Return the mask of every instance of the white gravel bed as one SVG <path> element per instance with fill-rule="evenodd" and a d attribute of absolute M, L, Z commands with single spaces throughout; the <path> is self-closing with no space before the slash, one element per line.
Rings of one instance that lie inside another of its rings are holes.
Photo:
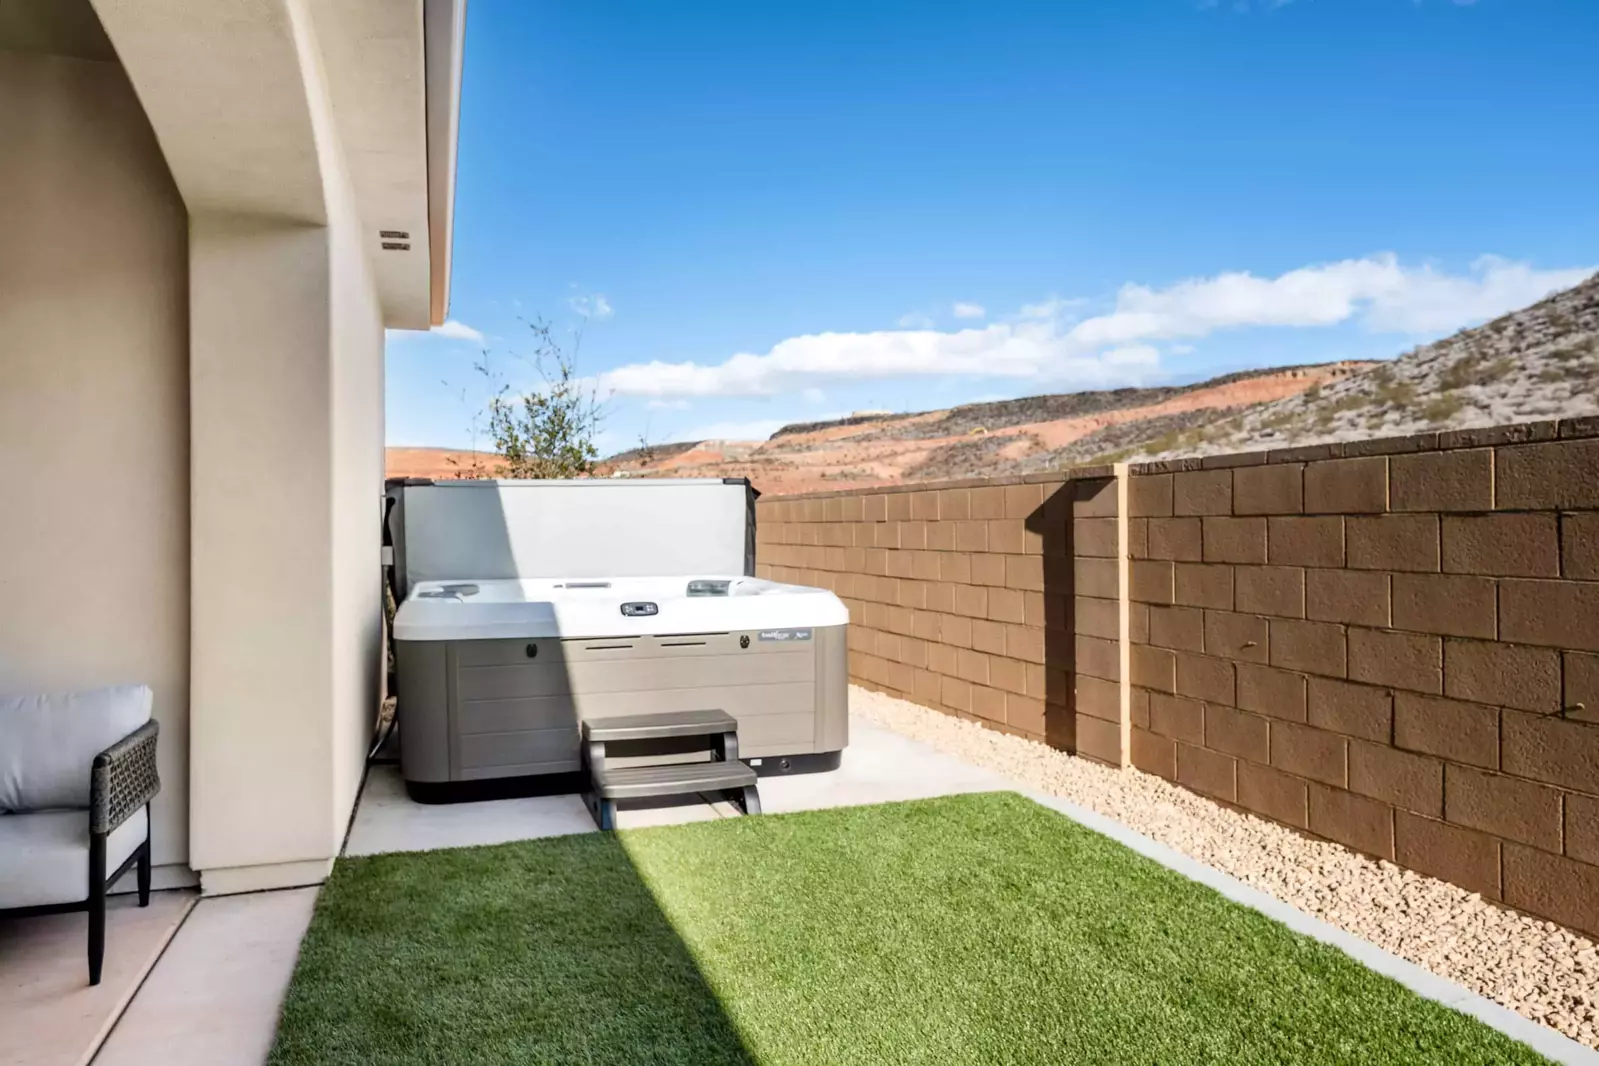
<path fill-rule="evenodd" d="M 1280 825 L 1224 807 L 1157 777 L 1135 770 L 1118 771 L 904 701 L 851 686 L 852 713 L 1026 785 L 1087 807 L 1308 913 L 1592 1047 L 1599 1048 L 1599 949 L 1594 942 L 1558 925 L 1506 910 L 1463 888 L 1302 835 Z"/>

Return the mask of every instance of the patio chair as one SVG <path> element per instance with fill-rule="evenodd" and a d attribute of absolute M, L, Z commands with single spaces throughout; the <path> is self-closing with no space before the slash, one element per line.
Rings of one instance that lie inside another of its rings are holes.
<path fill-rule="evenodd" d="M 0 915 L 30 915 L 87 909 L 89 984 L 100 983 L 104 948 L 106 894 L 109 885 L 136 863 L 140 907 L 149 903 L 151 860 L 149 802 L 160 789 L 156 763 L 158 723 L 151 719 L 153 695 L 146 686 L 120 686 L 67 694 L 0 697 Z"/>

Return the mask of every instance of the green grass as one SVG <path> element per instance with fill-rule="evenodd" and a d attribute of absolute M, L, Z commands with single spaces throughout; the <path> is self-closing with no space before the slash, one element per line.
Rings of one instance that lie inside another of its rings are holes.
<path fill-rule="evenodd" d="M 988 794 L 340 862 L 322 893 L 286 1003 L 272 1064 L 462 1063 L 779 1064 L 1534 1063 L 1539 1056 L 1475 1021 L 1419 997 L 1348 959 L 1015 794 Z"/>

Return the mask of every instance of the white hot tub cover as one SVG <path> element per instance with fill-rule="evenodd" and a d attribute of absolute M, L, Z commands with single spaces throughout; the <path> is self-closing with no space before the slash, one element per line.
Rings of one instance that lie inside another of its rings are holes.
<path fill-rule="evenodd" d="M 754 575 L 756 491 L 743 479 L 649 479 L 391 481 L 388 526 L 394 554 L 397 598 L 405 599 L 414 583 L 432 581 L 481 581 L 511 579 L 610 579 L 671 576 Z"/>

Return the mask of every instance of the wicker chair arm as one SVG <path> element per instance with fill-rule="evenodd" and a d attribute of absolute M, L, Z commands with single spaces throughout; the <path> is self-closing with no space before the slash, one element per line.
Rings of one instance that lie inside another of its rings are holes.
<path fill-rule="evenodd" d="M 161 787 L 157 769 L 156 750 L 159 725 L 152 719 L 95 757 L 91 774 L 90 830 L 94 833 L 109 833 L 154 797 Z"/>

